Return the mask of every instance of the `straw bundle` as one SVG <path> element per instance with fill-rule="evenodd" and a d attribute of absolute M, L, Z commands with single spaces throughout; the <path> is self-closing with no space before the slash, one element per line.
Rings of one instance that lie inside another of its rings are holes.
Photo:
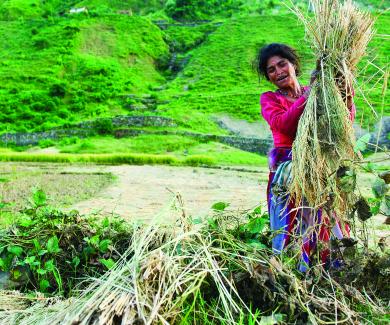
<path fill-rule="evenodd" d="M 1 311 L 5 311 L 19 309 L 26 309 L 29 305 L 31 303 L 31 299 L 26 298 L 24 295 L 17 291 L 10 291 L 0 290 L 0 294 L 1 298 L 0 303 L 0 309 Z"/>
<path fill-rule="evenodd" d="M 298 203 L 308 204 L 315 208 L 320 208 L 329 200 L 329 196 L 334 197 L 333 208 L 341 216 L 351 203 L 341 188 L 337 176 L 337 171 L 344 167 L 347 162 L 355 159 L 354 146 L 354 137 L 348 104 L 352 96 L 352 85 L 357 64 L 365 53 L 366 47 L 373 34 L 372 28 L 374 20 L 366 13 L 362 12 L 355 7 L 351 0 L 347 0 L 343 3 L 338 0 L 310 0 L 314 15 L 305 16 L 303 12 L 294 7 L 293 11 L 304 24 L 306 32 L 318 62 L 318 75 L 311 89 L 304 112 L 300 119 L 297 132 L 296 139 L 293 145 L 293 178 L 290 188 L 290 192 Z"/>

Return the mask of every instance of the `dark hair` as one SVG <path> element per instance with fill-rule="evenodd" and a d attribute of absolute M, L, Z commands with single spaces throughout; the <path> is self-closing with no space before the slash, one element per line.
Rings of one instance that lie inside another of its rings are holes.
<path fill-rule="evenodd" d="M 259 52 L 255 61 L 255 67 L 259 77 L 265 76 L 268 81 L 269 79 L 267 72 L 267 63 L 269 58 L 276 55 L 286 59 L 292 63 L 295 67 L 295 72 L 298 77 L 301 71 L 300 65 L 300 61 L 299 57 L 294 49 L 284 44 L 278 43 L 272 43 L 262 47 Z"/>

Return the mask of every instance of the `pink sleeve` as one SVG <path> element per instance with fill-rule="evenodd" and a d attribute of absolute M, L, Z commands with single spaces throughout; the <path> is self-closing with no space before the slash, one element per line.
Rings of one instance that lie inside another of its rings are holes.
<path fill-rule="evenodd" d="M 356 107 L 353 101 L 353 97 L 355 96 L 355 92 L 353 88 L 352 89 L 352 99 L 351 97 L 352 103 L 350 107 L 349 106 L 350 115 L 350 119 L 353 123 L 354 122 L 356 114 Z"/>
<path fill-rule="evenodd" d="M 356 114 L 356 108 L 354 103 L 353 102 L 350 108 L 349 107 L 350 115 L 350 119 L 353 123 L 354 122 Z"/>
<path fill-rule="evenodd" d="M 271 92 L 266 92 L 261 95 L 260 100 L 261 108 L 261 112 L 264 118 L 270 125 L 271 129 L 276 130 L 290 136 L 294 136 L 296 132 L 298 124 L 299 119 L 304 109 L 306 102 L 306 97 L 302 96 L 297 99 L 289 108 L 282 106 L 279 101 L 275 98 L 275 94 Z"/>

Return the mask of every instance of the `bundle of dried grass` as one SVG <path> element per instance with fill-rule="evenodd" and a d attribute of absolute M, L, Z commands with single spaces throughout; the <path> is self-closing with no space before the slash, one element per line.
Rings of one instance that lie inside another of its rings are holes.
<path fill-rule="evenodd" d="M 342 2 L 338 0 L 309 0 L 314 14 L 306 15 L 296 8 L 292 9 L 305 26 L 306 33 L 319 64 L 319 69 L 316 81 L 313 85 L 303 114 L 300 120 L 296 137 L 293 147 L 293 179 L 289 190 L 297 202 L 304 203 L 316 208 L 322 207 L 329 199 L 330 194 L 334 198 L 332 207 L 341 217 L 351 203 L 337 180 L 337 171 L 348 161 L 355 160 L 354 145 L 355 140 L 350 117 L 350 106 L 352 87 L 357 64 L 364 54 L 368 43 L 372 37 L 373 33 L 372 27 L 374 21 L 369 14 L 361 11 L 349 0 Z"/>
<path fill-rule="evenodd" d="M 1 295 L 0 304 L 0 310 L 3 311 L 22 309 L 23 309 L 27 308 L 30 304 L 31 303 L 31 299 L 22 294 L 18 291 L 8 291 L 0 290 L 0 297 Z"/>

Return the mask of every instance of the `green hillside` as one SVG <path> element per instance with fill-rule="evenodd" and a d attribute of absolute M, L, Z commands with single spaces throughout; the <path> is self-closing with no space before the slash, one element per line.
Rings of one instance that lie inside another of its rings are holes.
<path fill-rule="evenodd" d="M 291 14 L 275 16 L 248 16 L 226 21 L 199 47 L 187 53 L 191 58 L 189 63 L 176 79 L 169 84 L 169 89 L 165 94 L 174 98 L 172 102 L 165 106 L 166 111 L 174 117 L 181 116 L 193 116 L 195 121 L 198 114 L 228 113 L 239 118 L 250 120 L 259 119 L 259 94 L 274 87 L 265 80 L 258 81 L 257 77 L 251 68 L 252 61 L 261 45 L 272 42 L 282 42 L 297 48 L 302 58 L 303 70 L 301 81 L 304 85 L 308 83 L 310 72 L 314 67 L 314 61 L 308 44 L 304 42 L 304 29 Z M 369 54 L 360 65 L 363 73 L 359 78 L 360 85 L 364 90 L 368 100 L 373 106 L 376 111 L 380 111 L 382 100 L 382 81 L 383 74 L 377 68 L 385 68 L 389 63 L 386 53 L 390 53 L 390 43 L 385 41 L 390 31 L 390 14 L 379 16 L 376 24 L 377 34 L 370 45 Z M 357 90 L 356 99 L 359 117 L 364 117 L 364 125 L 375 123 L 371 110 L 363 100 L 361 93 Z M 160 107 L 163 112 L 165 107 Z M 390 115 L 390 110 L 385 112 Z"/>
<path fill-rule="evenodd" d="M 156 69 L 156 62 L 168 55 L 168 47 L 159 28 L 146 19 L 138 16 L 128 17 L 115 15 L 96 18 L 63 18 L 0 22 L 1 43 L 0 50 L 1 63 L 0 68 L 0 101 L 2 130 L 14 130 L 18 131 L 39 130 L 85 118 L 91 119 L 96 116 L 123 114 L 123 95 L 132 92 L 142 93 L 165 80 Z"/>
<path fill-rule="evenodd" d="M 295 17 L 282 5 L 283 1 L 231 0 L 197 1 L 175 0 L 133 1 L 106 0 L 70 1 L 8 0 L 0 3 L 0 133 L 38 131 L 67 126 L 84 120 L 121 115 L 159 115 L 173 118 L 178 123 L 178 129 L 203 133 L 226 134 L 215 122 L 215 117 L 222 114 L 249 121 L 260 120 L 258 94 L 273 87 L 264 80 L 259 81 L 251 66 L 256 53 L 261 46 L 270 42 L 283 42 L 297 48 L 303 60 L 302 84 L 306 84 L 314 60 L 304 37 L 304 30 Z M 388 69 L 390 14 L 380 10 L 386 8 L 383 1 L 359 1 L 360 5 L 379 16 L 376 24 L 377 34 L 370 45 L 369 54 L 361 63 L 362 73 L 359 77 L 360 84 L 375 111 L 381 112 L 383 102 L 381 93 L 383 69 Z M 356 96 L 358 116 L 364 127 L 373 125 L 377 120 L 358 89 Z M 139 100 L 145 96 L 155 99 L 154 107 L 145 107 Z M 71 14 L 71 8 L 88 8 L 83 13 Z M 199 18 L 208 20 L 195 23 Z M 304 1 L 296 1 L 303 7 Z"/>

